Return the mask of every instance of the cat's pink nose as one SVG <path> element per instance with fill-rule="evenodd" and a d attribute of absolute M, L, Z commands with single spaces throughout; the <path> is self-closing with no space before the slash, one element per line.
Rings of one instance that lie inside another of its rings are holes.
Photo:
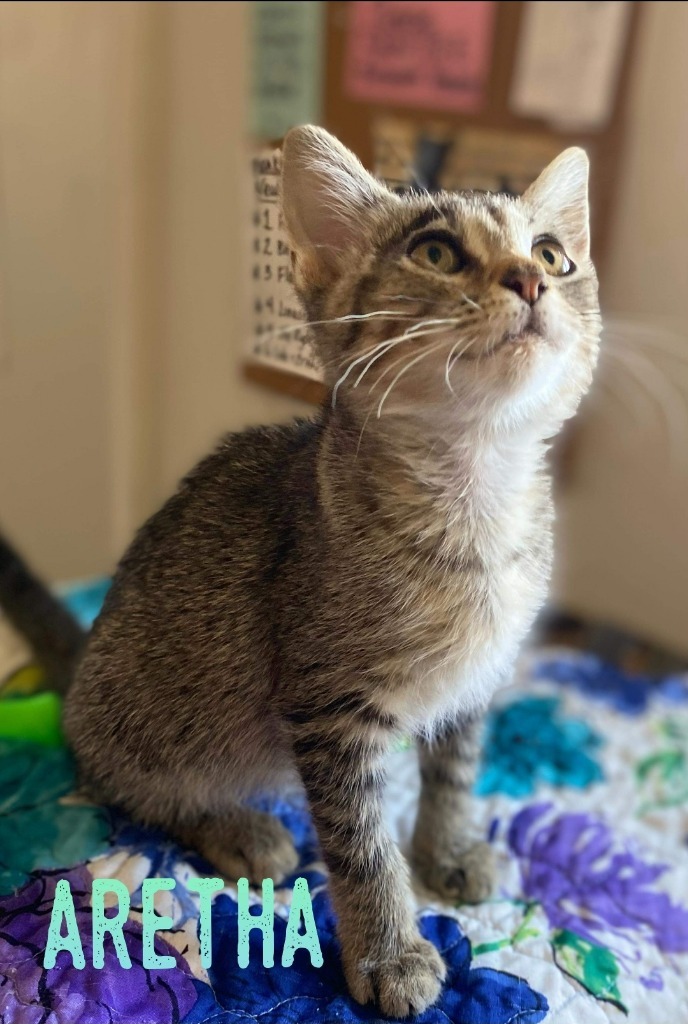
<path fill-rule="evenodd" d="M 546 290 L 547 287 L 543 272 L 536 268 L 526 269 L 515 267 L 508 269 L 503 276 L 500 283 L 505 287 L 513 291 L 531 306 L 535 304 Z"/>

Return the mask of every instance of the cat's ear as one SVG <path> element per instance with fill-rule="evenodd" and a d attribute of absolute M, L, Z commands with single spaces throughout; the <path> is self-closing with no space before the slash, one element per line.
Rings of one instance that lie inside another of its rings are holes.
<path fill-rule="evenodd" d="M 303 126 L 290 130 L 283 143 L 281 198 L 285 224 L 293 248 L 308 277 L 320 279 L 335 276 L 346 262 L 350 265 L 353 254 L 364 246 L 366 237 L 366 214 L 382 203 L 396 203 L 399 199 L 367 172 L 358 159 L 332 135 L 317 126 Z"/>
<path fill-rule="evenodd" d="M 534 234 L 554 234 L 574 257 L 588 259 L 590 250 L 588 187 L 589 161 L 584 149 L 572 147 L 562 152 L 554 161 L 549 164 L 524 194 L 522 198 L 530 210 L 534 226 Z"/>

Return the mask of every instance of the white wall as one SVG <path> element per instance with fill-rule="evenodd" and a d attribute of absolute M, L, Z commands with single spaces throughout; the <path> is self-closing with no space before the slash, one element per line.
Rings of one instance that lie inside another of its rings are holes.
<path fill-rule="evenodd" d="M 682 422 L 688 408 L 688 59 L 688 4 L 668 1 L 643 5 L 644 28 L 631 96 L 628 140 L 619 191 L 610 256 L 601 279 L 604 311 L 631 323 L 627 331 L 616 329 L 603 345 L 620 349 L 632 362 L 637 381 L 629 380 L 618 360 L 602 356 L 599 378 L 621 393 L 621 401 L 601 385 L 595 389 L 582 414 L 574 479 L 559 503 L 560 571 L 556 593 L 571 608 L 609 619 L 688 654 L 688 434 Z M 661 337 L 681 358 L 666 358 L 654 347 Z M 666 412 L 672 417 L 673 465 L 667 440 Z M 637 359 L 637 352 L 650 359 L 650 366 Z M 634 337 L 652 346 L 638 349 Z"/>

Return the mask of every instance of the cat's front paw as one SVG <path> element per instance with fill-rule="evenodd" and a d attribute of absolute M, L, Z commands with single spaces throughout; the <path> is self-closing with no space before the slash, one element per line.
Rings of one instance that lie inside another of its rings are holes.
<path fill-rule="evenodd" d="M 253 812 L 245 821 L 243 825 L 235 823 L 220 840 L 204 844 L 199 849 L 227 881 L 245 877 L 254 885 L 261 885 L 263 880 L 270 878 L 276 886 L 297 869 L 299 859 L 291 834 L 278 819 L 267 813 Z"/>
<path fill-rule="evenodd" d="M 490 897 L 493 887 L 495 871 L 493 850 L 489 844 L 484 842 L 477 842 L 463 850 L 445 855 L 436 854 L 429 858 L 427 856 L 414 858 L 414 866 L 423 883 L 444 898 L 472 904 L 482 902 Z"/>
<path fill-rule="evenodd" d="M 438 999 L 446 973 L 446 967 L 436 948 L 429 942 L 419 937 L 401 954 L 389 959 L 363 959 L 345 969 L 348 984 L 352 995 L 360 1003 L 374 1002 L 383 1014 L 395 1018 L 401 1018 L 421 1013 Z"/>

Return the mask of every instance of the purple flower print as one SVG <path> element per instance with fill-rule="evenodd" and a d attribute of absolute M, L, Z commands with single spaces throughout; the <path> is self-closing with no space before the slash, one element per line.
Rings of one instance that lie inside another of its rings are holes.
<path fill-rule="evenodd" d="M 132 965 L 128 970 L 120 966 L 109 938 L 105 943 L 105 968 L 97 971 L 92 965 L 90 890 L 92 878 L 83 866 L 67 871 L 55 871 L 39 875 L 15 895 L 0 900 L 0 980 L 0 1019 L 15 1024 L 110 1024 L 113 1020 L 175 1024 L 185 1016 L 197 1000 L 197 992 L 187 962 L 158 935 L 155 941 L 156 952 L 175 956 L 177 965 L 175 970 L 146 970 L 142 964 L 142 931 L 138 923 L 129 919 L 123 927 Z M 69 880 L 86 961 L 85 970 L 74 969 L 69 953 L 59 952 L 54 969 L 46 971 L 42 965 L 56 883 L 61 877 Z"/>
<path fill-rule="evenodd" d="M 688 952 L 688 910 L 673 903 L 666 893 L 652 887 L 668 869 L 666 865 L 646 863 L 628 848 L 614 851 L 614 840 L 606 824 L 586 814 L 563 814 L 542 824 L 543 817 L 552 805 L 543 803 L 528 806 L 516 815 L 510 826 L 508 840 L 511 850 L 520 858 L 523 892 L 528 899 L 540 902 L 553 928 L 568 930 L 593 943 L 600 943 L 600 933 L 609 932 L 622 935 L 632 932 L 635 938 L 649 940 L 664 953 Z"/>

